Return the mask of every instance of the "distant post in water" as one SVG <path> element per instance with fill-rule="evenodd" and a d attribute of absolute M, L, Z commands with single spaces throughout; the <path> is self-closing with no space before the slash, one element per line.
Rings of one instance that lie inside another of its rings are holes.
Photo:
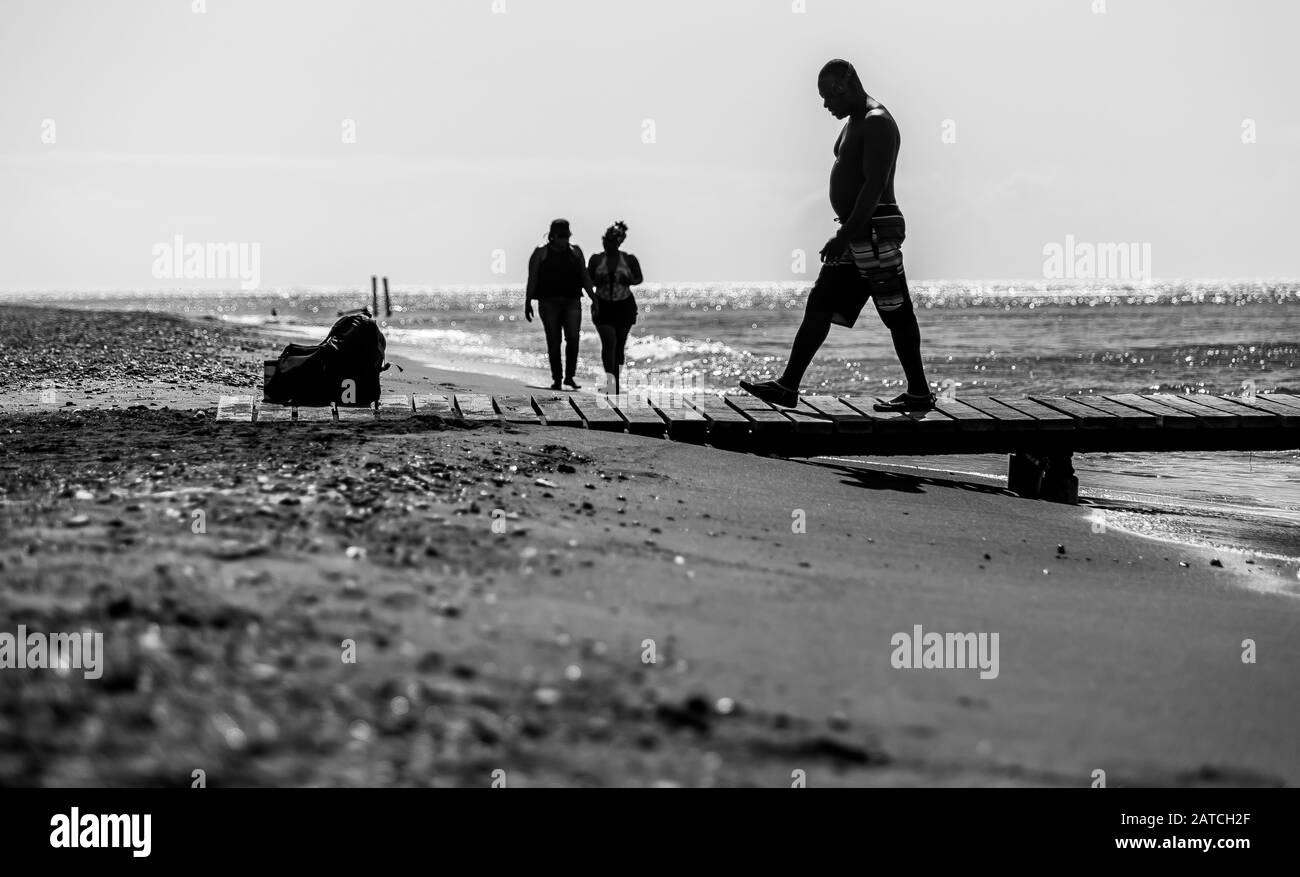
<path fill-rule="evenodd" d="M 388 279 L 385 275 L 382 280 L 383 284 L 385 307 L 385 317 L 390 318 L 392 313 Z"/>
<path fill-rule="evenodd" d="M 377 280 L 375 275 L 371 275 L 372 297 L 372 301 L 371 314 L 377 316 L 378 314 Z"/>

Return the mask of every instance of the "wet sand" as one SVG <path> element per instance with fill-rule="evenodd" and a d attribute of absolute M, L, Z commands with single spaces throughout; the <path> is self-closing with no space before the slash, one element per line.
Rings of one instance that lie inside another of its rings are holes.
<path fill-rule="evenodd" d="M 0 671 L 0 782 L 12 785 L 189 785 L 199 769 L 209 785 L 761 785 L 1091 785 L 1101 769 L 1108 785 L 1295 784 L 1300 776 L 1294 741 L 1300 600 L 1249 586 L 1294 579 L 1289 568 L 1092 529 L 1085 509 L 1018 499 L 986 479 L 840 461 L 802 462 L 769 459 L 633 436 L 539 427 L 475 428 L 428 419 L 376 424 L 215 424 L 218 395 L 258 392 L 262 359 L 278 353 L 280 341 L 205 320 L 0 307 L 0 630 L 102 631 L 106 655 L 101 679 L 34 669 Z M 982 680 L 977 669 L 894 669 L 892 637 L 922 630 L 999 634 L 998 676 Z M 499 379 L 403 364 L 407 372 L 385 374 L 386 391 L 520 389 Z M 1243 639 L 1255 641 L 1256 663 L 1242 663 Z"/>

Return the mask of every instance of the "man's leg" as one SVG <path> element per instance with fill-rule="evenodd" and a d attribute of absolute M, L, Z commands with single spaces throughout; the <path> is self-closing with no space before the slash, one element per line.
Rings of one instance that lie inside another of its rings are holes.
<path fill-rule="evenodd" d="M 785 370 L 777 382 L 784 388 L 797 392 L 812 360 L 828 336 L 831 324 L 831 314 L 818 311 L 806 311 L 802 322 L 796 334 Z"/>
<path fill-rule="evenodd" d="M 562 378 L 561 369 L 561 354 L 560 350 L 561 338 L 561 311 L 551 301 L 539 300 L 539 314 L 545 333 L 547 349 L 553 384 L 559 384 Z"/>
<path fill-rule="evenodd" d="M 581 302 L 576 300 L 563 311 L 563 332 L 566 346 L 565 381 L 573 381 L 576 374 L 578 355 L 579 334 L 582 315 Z"/>
<path fill-rule="evenodd" d="M 877 311 L 882 321 L 890 331 L 894 347 L 903 369 L 907 382 L 907 394 L 914 396 L 928 396 L 930 391 L 922 360 L 920 330 L 909 295 L 901 303 L 890 307 L 877 303 Z"/>
<path fill-rule="evenodd" d="M 771 404 L 794 408 L 799 403 L 798 388 L 810 363 L 829 333 L 832 315 L 825 311 L 805 311 L 804 318 L 797 332 L 785 370 L 779 379 L 759 382 L 741 380 L 738 385 L 747 392 Z"/>
<path fill-rule="evenodd" d="M 842 325 L 851 325 L 868 297 L 868 288 L 852 261 L 824 262 L 810 293 L 803 319 L 795 337 L 787 364 L 780 379 L 760 382 L 740 381 L 742 389 L 772 404 L 793 407 L 798 404 L 798 390 L 812 360 L 826 339 L 833 321 L 839 319 Z M 836 315 L 848 313 L 847 319 Z"/>
<path fill-rule="evenodd" d="M 890 400 L 878 400 L 873 406 L 874 410 L 887 411 L 929 410 L 934 407 L 934 398 L 927 381 L 922 360 L 920 332 L 906 279 L 900 245 L 901 241 L 879 241 L 873 246 L 854 247 L 854 257 L 860 271 L 870 287 L 872 298 L 881 320 L 890 331 L 896 353 L 905 374 L 907 385 L 906 392 Z"/>

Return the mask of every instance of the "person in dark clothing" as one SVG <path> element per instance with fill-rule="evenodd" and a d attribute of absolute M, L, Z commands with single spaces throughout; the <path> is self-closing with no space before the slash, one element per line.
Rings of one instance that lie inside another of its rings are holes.
<path fill-rule="evenodd" d="M 571 233 L 568 220 L 556 219 L 551 223 L 547 244 L 535 249 L 530 259 L 526 291 L 525 318 L 531 323 L 533 316 L 532 301 L 537 300 L 546 337 L 553 389 L 580 389 L 575 381 L 582 310 L 581 301 L 583 292 L 593 295 L 592 284 L 581 249 L 570 243 Z M 562 375 L 560 354 L 561 336 L 565 346 L 564 370 Z"/>
<path fill-rule="evenodd" d="M 606 394 L 620 393 L 620 373 L 625 357 L 626 338 L 637 318 L 637 306 L 631 287 L 642 283 L 643 279 L 639 262 L 633 254 L 620 252 L 620 247 L 626 237 L 627 225 L 620 221 L 607 229 L 602 239 L 603 252 L 592 255 L 587 271 L 593 282 L 592 319 L 602 342 L 602 359 L 606 377 Z"/>

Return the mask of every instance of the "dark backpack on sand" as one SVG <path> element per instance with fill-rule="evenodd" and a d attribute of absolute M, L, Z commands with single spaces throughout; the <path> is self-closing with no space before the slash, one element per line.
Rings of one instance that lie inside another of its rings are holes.
<path fill-rule="evenodd" d="M 346 313 L 337 320 L 322 343 L 315 345 L 288 344 L 278 359 L 265 361 L 264 402 L 287 405 L 324 406 L 332 402 L 342 405 L 370 405 L 380 397 L 380 373 L 390 367 L 385 362 L 386 341 L 375 320 L 365 311 Z"/>

